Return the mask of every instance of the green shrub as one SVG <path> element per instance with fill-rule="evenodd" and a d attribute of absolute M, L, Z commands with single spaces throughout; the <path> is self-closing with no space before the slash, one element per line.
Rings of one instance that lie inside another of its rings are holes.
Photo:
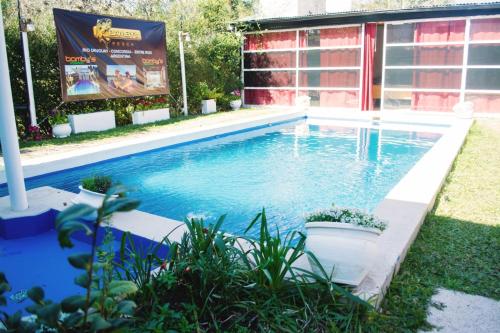
<path fill-rule="evenodd" d="M 240 77 L 241 69 L 240 49 L 242 36 L 226 31 L 228 24 L 251 13 L 251 3 L 243 1 L 209 0 L 192 0 L 169 3 L 167 7 L 163 1 L 140 1 L 135 5 L 124 5 L 123 1 L 76 0 L 66 4 L 56 0 L 32 0 L 23 5 L 23 15 L 34 22 L 36 30 L 29 33 L 29 42 L 37 116 L 42 134 L 49 135 L 51 131 L 48 120 L 51 109 L 58 108 L 68 114 L 74 114 L 104 110 L 115 110 L 117 114 L 117 125 L 122 126 L 131 123 L 130 115 L 124 110 L 128 104 L 135 104 L 136 98 L 129 98 L 61 103 L 59 71 L 56 37 L 52 13 L 52 7 L 59 7 L 74 10 L 85 10 L 92 7 L 92 12 L 162 21 L 167 25 L 167 58 L 170 93 L 166 97 L 172 117 L 179 115 L 182 107 L 182 94 L 180 78 L 179 51 L 177 32 L 181 30 L 191 33 L 192 42 L 186 44 L 185 53 L 188 100 L 190 113 L 200 113 L 200 99 L 197 95 L 197 86 L 199 82 L 206 82 L 210 88 L 225 95 L 241 87 Z M 15 104 L 27 104 L 23 64 L 20 42 L 16 1 L 12 0 L 2 0 L 7 48 L 12 87 Z M 28 117 L 28 110 L 19 110 L 17 116 L 18 132 L 22 138 L 29 134 L 26 124 Z M 225 101 L 217 97 L 224 109 L 228 108 Z"/>
<path fill-rule="evenodd" d="M 102 176 L 96 175 L 98 176 L 93 176 L 82 180 L 82 187 L 86 190 L 103 194 L 106 194 L 111 187 L 113 186 L 113 182 L 111 177 L 107 176 Z"/>

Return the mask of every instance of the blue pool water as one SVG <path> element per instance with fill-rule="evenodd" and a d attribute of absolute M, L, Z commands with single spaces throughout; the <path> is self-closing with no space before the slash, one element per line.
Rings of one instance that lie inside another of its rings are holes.
<path fill-rule="evenodd" d="M 302 228 L 305 214 L 334 204 L 372 211 L 390 190 L 439 138 L 440 134 L 342 127 L 306 125 L 305 120 L 197 143 L 162 149 L 34 178 L 27 181 L 27 187 L 32 188 L 47 185 L 75 192 L 82 178 L 97 174 L 107 174 L 131 189 L 131 196 L 141 200 L 141 210 L 182 221 L 186 216 L 200 216 L 210 220 L 227 213 L 225 230 L 240 235 L 253 218 L 264 206 L 271 223 L 284 232 Z M 0 196 L 7 194 L 6 185 L 1 185 Z"/>

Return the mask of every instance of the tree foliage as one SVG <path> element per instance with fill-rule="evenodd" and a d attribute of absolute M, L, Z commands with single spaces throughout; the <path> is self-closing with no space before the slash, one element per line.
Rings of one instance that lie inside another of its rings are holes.
<path fill-rule="evenodd" d="M 156 20 L 165 22 L 167 29 L 167 62 L 170 87 L 169 99 L 171 111 L 175 115 L 182 108 L 178 31 L 190 32 L 192 42 L 185 45 L 185 53 L 188 99 L 191 113 L 200 113 L 200 103 L 196 90 L 200 82 L 205 82 L 212 89 L 216 90 L 223 96 L 240 87 L 240 54 L 241 36 L 227 30 L 228 24 L 251 12 L 251 1 L 233 0 L 73 0 L 21 0 L 21 11 L 23 16 L 32 20 L 37 30 L 29 33 L 29 42 L 35 98 L 38 118 L 43 130 L 48 133 L 50 127 L 47 119 L 51 111 L 61 104 L 60 84 L 55 29 L 53 20 L 52 7 L 140 19 Z M 26 105 L 25 80 L 18 24 L 17 0 L 0 0 L 3 11 L 10 73 L 15 105 Z M 117 112 L 117 119 L 129 119 L 120 115 L 134 99 L 127 98 L 108 100 L 64 103 L 60 108 L 70 114 L 95 110 L 112 109 Z M 25 125 L 27 117 L 27 110 L 18 110 L 18 126 L 21 137 L 26 133 Z M 221 98 L 221 106 L 225 106 L 225 99 Z"/>

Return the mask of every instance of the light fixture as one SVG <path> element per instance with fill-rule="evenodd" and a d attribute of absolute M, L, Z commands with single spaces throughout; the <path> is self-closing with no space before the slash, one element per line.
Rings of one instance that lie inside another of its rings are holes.
<path fill-rule="evenodd" d="M 21 18 L 20 27 L 22 32 L 31 32 L 35 30 L 35 26 L 31 19 Z"/>

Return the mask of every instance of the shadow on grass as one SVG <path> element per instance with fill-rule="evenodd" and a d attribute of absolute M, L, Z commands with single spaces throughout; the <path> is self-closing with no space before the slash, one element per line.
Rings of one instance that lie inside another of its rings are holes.
<path fill-rule="evenodd" d="M 439 287 L 460 291 L 471 294 L 480 295 L 500 300 L 500 230 L 500 226 L 486 225 L 429 214 L 416 240 L 412 246 L 398 274 L 393 280 L 383 303 L 381 313 L 375 316 L 372 321 L 375 331 L 386 332 L 409 332 L 432 328 L 426 321 L 428 306 L 433 295 Z"/>

